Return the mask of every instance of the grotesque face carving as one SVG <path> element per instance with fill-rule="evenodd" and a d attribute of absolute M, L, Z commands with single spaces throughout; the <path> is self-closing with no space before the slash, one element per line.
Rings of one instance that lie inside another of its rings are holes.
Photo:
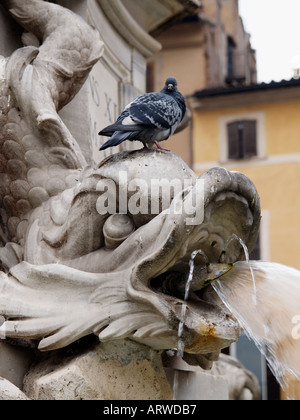
<path fill-rule="evenodd" d="M 213 359 L 220 350 L 239 338 L 239 326 L 206 284 L 230 270 L 229 264 L 243 258 L 241 246 L 233 235 L 239 236 L 251 249 L 255 241 L 260 218 L 259 199 L 253 184 L 243 174 L 229 172 L 221 168 L 212 169 L 199 178 L 175 155 L 151 150 L 134 152 L 124 152 L 107 159 L 97 170 L 84 172 L 75 187 L 50 200 L 35 212 L 30 222 L 25 248 L 25 262 L 13 268 L 10 273 L 23 285 L 14 292 L 16 301 L 28 295 L 28 306 L 19 313 L 19 321 L 8 321 L 4 324 L 7 335 L 42 339 L 39 349 L 47 350 L 64 346 L 89 333 L 96 333 L 102 341 L 128 337 L 157 349 L 178 348 L 178 326 L 182 323 L 181 341 L 186 353 L 186 360 L 199 363 L 206 368 L 210 364 L 204 356 Z M 158 196 L 151 188 L 158 179 L 161 186 L 177 179 L 182 183 L 182 192 L 173 190 L 165 197 L 166 189 L 160 188 Z M 185 286 L 189 275 L 191 255 L 195 250 L 199 251 L 194 259 L 195 269 L 188 299 L 184 302 Z M 158 212 L 138 213 L 143 203 Z M 32 294 L 32 278 L 40 278 L 37 289 Z M 104 207 L 115 213 L 103 212 Z M 38 301 L 35 308 L 34 295 Z"/>

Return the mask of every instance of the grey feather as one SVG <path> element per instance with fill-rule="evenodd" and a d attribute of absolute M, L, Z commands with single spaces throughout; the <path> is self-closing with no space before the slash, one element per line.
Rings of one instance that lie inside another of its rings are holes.
<path fill-rule="evenodd" d="M 156 143 L 162 141 L 167 139 L 173 134 L 185 115 L 186 109 L 185 99 L 177 89 L 177 82 L 175 78 L 169 77 L 166 81 L 164 88 L 159 92 L 147 93 L 139 96 L 127 105 L 114 124 L 108 126 L 99 132 L 99 135 L 111 137 L 99 150 L 105 150 L 106 148 L 115 146 L 126 140 L 138 140 L 144 143 L 144 147 L 148 143 Z"/>

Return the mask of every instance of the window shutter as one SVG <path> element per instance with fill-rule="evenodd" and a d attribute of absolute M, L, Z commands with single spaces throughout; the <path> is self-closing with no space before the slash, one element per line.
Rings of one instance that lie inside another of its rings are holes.
<path fill-rule="evenodd" d="M 254 120 L 250 120 L 246 121 L 243 121 L 244 129 L 243 135 L 244 147 L 244 158 L 250 158 L 256 156 L 257 156 L 257 148 L 256 121 Z"/>
<path fill-rule="evenodd" d="M 237 121 L 227 124 L 228 148 L 228 159 L 248 159 L 252 157 L 257 156 L 257 124 L 255 120 L 244 120 L 240 121 Z"/>
<path fill-rule="evenodd" d="M 238 159 L 239 157 L 239 135 L 238 130 L 239 122 L 234 122 L 227 125 L 228 145 L 228 158 L 231 159 Z"/>

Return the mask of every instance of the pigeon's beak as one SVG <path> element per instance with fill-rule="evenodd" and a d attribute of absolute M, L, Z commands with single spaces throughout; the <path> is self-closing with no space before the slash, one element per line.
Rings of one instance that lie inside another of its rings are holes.
<path fill-rule="evenodd" d="M 167 89 L 170 91 L 172 91 L 174 89 L 174 85 L 173 84 L 169 84 Z"/>

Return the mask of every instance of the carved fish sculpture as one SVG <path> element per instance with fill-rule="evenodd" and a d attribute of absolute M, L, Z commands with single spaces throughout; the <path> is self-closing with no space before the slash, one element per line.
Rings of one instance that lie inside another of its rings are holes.
<path fill-rule="evenodd" d="M 229 172 L 221 168 L 214 168 L 198 178 L 179 157 L 171 153 L 149 150 L 119 153 L 105 160 L 96 168 L 89 167 L 78 145 L 58 113 L 76 94 L 86 79 L 92 67 L 102 55 L 103 46 L 98 33 L 76 15 L 57 5 L 39 0 L 6 0 L 4 4 L 14 19 L 33 35 L 23 37 L 36 45 L 18 49 L 8 58 L 0 57 L 0 314 L 6 320 L 0 328 L 0 336 L 38 340 L 40 351 L 61 348 L 88 334 L 96 333 L 101 341 L 127 337 L 158 349 L 169 349 L 178 347 L 178 325 L 183 324 L 182 340 L 190 361 L 208 367 L 221 350 L 239 337 L 238 323 L 205 284 L 219 276 L 218 268 L 226 269 L 226 265 L 212 265 L 221 261 L 232 263 L 242 258 L 242 250 L 239 244 L 229 241 L 234 233 L 241 238 L 251 250 L 256 240 L 260 218 L 259 196 L 252 182 L 242 174 Z M 159 212 L 143 214 L 132 212 L 129 205 L 134 199 L 133 183 L 138 179 L 150 187 L 152 179 L 190 181 L 190 186 L 167 198 L 160 194 L 155 204 L 148 189 L 139 193 L 139 199 L 150 206 L 158 205 Z M 118 199 L 113 213 L 100 214 L 99 202 L 106 192 L 107 181 L 114 185 Z M 201 250 L 195 260 L 195 284 L 185 302 L 183 292 L 189 269 L 190 255 L 195 250 Z M 202 222 L 187 224 L 187 219 L 193 220 L 198 212 Z M 200 180 L 204 188 L 200 199 L 196 180 Z M 183 317 L 182 306 L 187 308 Z M 121 207 L 120 193 L 124 199 Z"/>

